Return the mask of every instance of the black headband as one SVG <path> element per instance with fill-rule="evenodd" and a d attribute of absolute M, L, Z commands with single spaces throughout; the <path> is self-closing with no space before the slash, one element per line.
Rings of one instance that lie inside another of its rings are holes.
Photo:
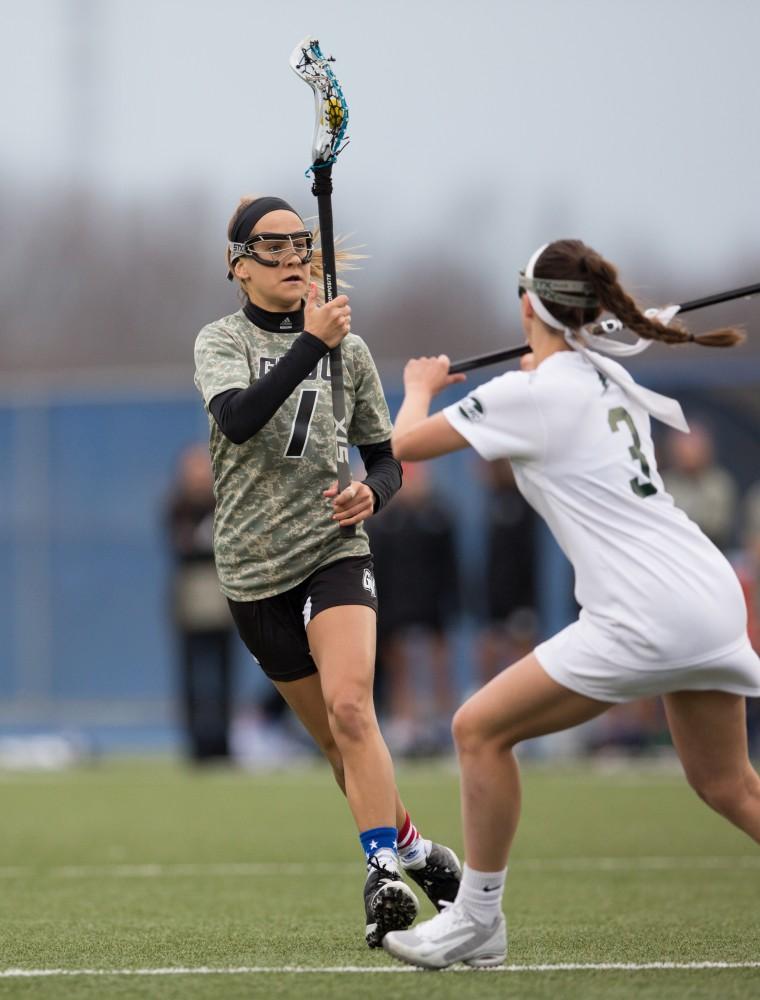
<path fill-rule="evenodd" d="M 261 218 L 273 211 L 284 210 L 301 217 L 287 202 L 280 198 L 266 196 L 254 199 L 240 214 L 230 235 L 230 242 L 245 242 Z"/>

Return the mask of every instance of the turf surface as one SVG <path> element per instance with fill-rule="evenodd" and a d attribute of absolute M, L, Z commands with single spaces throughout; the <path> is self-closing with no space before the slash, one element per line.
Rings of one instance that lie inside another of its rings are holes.
<path fill-rule="evenodd" d="M 702 806 L 675 771 L 640 768 L 613 772 L 543 767 L 525 768 L 523 821 L 511 864 L 506 903 L 510 932 L 509 972 L 409 972 L 363 945 L 362 872 L 358 844 L 345 806 L 323 768 L 254 777 L 225 770 L 195 772 L 161 762 L 108 763 L 58 775 L 0 774 L 3 834 L 0 843 L 0 998 L 232 998 L 243 997 L 386 998 L 450 997 L 707 998 L 760 997 L 760 968 L 621 970 L 527 970 L 520 967 L 557 964 L 742 963 L 760 962 L 760 849 Z M 422 832 L 460 848 L 457 778 L 451 766 L 400 769 L 401 792 Z M 197 970 L 203 966 L 220 972 L 150 975 L 84 975 L 82 970 Z M 11 969 L 71 971 L 75 975 L 7 976 Z M 285 968 L 342 970 L 325 972 L 229 971 Z M 389 972 L 341 971 L 358 967 Z"/>

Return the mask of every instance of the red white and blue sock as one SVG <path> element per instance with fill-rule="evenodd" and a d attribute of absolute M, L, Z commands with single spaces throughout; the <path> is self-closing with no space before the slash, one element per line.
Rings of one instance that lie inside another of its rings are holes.
<path fill-rule="evenodd" d="M 412 822 L 408 811 L 403 824 L 398 832 L 398 852 L 401 863 L 404 868 L 419 869 L 424 867 L 432 842 L 423 839 Z"/>
<path fill-rule="evenodd" d="M 397 831 L 395 827 L 376 827 L 359 833 L 359 837 L 368 864 L 374 858 L 384 867 L 397 870 L 398 866 L 397 837 Z"/>

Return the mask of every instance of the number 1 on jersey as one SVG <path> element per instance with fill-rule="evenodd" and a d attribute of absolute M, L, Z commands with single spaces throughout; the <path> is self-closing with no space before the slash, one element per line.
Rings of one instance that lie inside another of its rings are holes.
<path fill-rule="evenodd" d="M 656 493 L 657 489 L 651 481 L 649 464 L 641 449 L 641 441 L 632 418 L 624 407 L 616 407 L 609 410 L 608 416 L 609 426 L 613 432 L 617 432 L 621 421 L 627 425 L 634 443 L 629 448 L 629 452 L 632 458 L 638 461 L 646 478 L 643 483 L 637 477 L 633 477 L 629 482 L 630 487 L 637 496 L 644 498 Z"/>
<path fill-rule="evenodd" d="M 300 396 L 292 428 L 290 440 L 285 452 L 285 457 L 303 457 L 307 443 L 312 419 L 314 414 L 319 393 L 319 389 L 303 389 Z"/>

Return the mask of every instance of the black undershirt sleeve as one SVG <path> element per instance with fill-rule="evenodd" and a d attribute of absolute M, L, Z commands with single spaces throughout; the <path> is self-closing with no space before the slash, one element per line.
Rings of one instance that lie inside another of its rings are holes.
<path fill-rule="evenodd" d="M 300 334 L 286 353 L 268 373 L 244 389 L 230 389 L 213 397 L 209 404 L 209 409 L 220 429 L 230 441 L 238 445 L 243 444 L 261 430 L 297 387 L 312 371 L 329 349 L 320 339 L 305 331 Z"/>
<path fill-rule="evenodd" d="M 374 512 L 376 513 L 388 503 L 399 489 L 402 483 L 402 471 L 400 463 L 393 457 L 390 439 L 376 444 L 358 446 L 367 474 L 363 482 L 371 488 L 375 496 Z"/>

